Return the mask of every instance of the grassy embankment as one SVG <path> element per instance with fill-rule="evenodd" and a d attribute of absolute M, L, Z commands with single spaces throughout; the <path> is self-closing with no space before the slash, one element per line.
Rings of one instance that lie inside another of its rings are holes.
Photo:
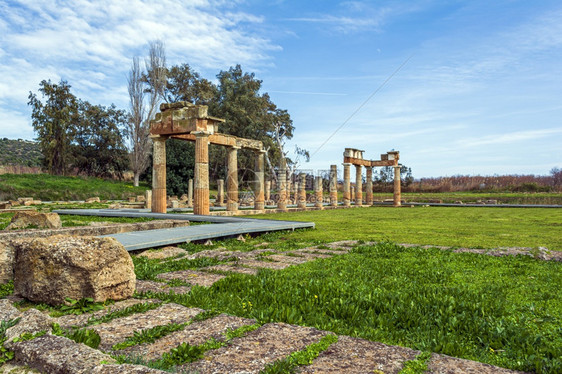
<path fill-rule="evenodd" d="M 114 199 L 125 199 L 131 196 L 142 195 L 149 187 L 145 185 L 138 187 L 134 187 L 131 182 L 125 182 L 82 177 L 69 177 L 55 176 L 47 174 L 26 174 L 22 175 L 8 174 L 4 174 L 0 176 L 0 200 L 14 200 L 20 197 L 33 197 L 40 200 L 49 201 L 57 201 L 84 200 L 88 198 L 98 196 L 101 200 Z"/>

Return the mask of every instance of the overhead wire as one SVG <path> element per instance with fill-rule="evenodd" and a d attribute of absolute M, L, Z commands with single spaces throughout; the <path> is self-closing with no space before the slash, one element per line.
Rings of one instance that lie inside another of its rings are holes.
<path fill-rule="evenodd" d="M 414 55 L 412 54 L 390 75 L 381 84 L 346 120 L 315 150 L 310 156 L 310 159 L 325 145 L 330 141 L 332 137 L 336 135 L 336 133 L 340 130 L 371 100 L 391 79 L 403 68 Z"/>

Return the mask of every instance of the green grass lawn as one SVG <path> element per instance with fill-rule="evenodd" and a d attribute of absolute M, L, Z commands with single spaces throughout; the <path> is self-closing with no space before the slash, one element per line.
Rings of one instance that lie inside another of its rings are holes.
<path fill-rule="evenodd" d="M 501 246 L 546 247 L 551 250 L 562 250 L 562 209 L 532 208 L 482 208 L 420 207 L 411 208 L 371 207 L 346 209 L 259 215 L 249 217 L 279 220 L 311 221 L 316 223 L 316 229 L 302 232 L 287 233 L 286 237 L 304 240 L 311 239 L 323 241 L 331 241 L 351 239 L 374 240 L 374 241 L 387 240 L 400 243 L 424 244 L 484 248 L 493 248 Z"/>
<path fill-rule="evenodd" d="M 71 200 L 84 200 L 90 197 L 98 196 L 102 199 L 125 199 L 130 196 L 142 195 L 149 187 L 145 185 L 138 187 L 133 187 L 132 182 L 126 182 L 106 180 L 97 178 L 75 177 L 67 177 L 55 176 L 47 174 L 28 174 L 22 175 L 8 174 L 4 174 L 0 176 L 0 200 L 13 200 L 19 197 L 32 197 L 46 201 Z"/>
<path fill-rule="evenodd" d="M 351 336 L 484 362 L 513 369 L 542 373 L 559 373 L 562 368 L 562 299 L 559 292 L 562 287 L 562 264 L 555 262 L 546 262 L 523 256 L 501 258 L 470 253 L 457 253 L 435 249 L 405 248 L 388 243 L 373 245 L 357 245 L 349 254 L 318 260 L 279 271 L 261 270 L 256 276 L 233 274 L 208 288 L 196 286 L 186 295 L 148 293 L 143 296 L 255 319 L 261 323 L 282 322 L 313 327 Z M 138 279 L 153 279 L 157 273 L 211 265 L 217 261 L 199 259 L 161 262 L 140 257 L 134 259 Z M 231 240 L 214 244 L 231 249 L 247 246 Z M 278 233 L 277 241 L 284 239 Z M 271 234 L 267 240 L 276 240 Z"/>

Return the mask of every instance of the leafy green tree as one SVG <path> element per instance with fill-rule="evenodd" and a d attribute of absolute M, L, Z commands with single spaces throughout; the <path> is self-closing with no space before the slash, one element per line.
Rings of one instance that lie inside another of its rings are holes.
<path fill-rule="evenodd" d="M 128 170 L 129 164 L 128 153 L 123 141 L 122 133 L 128 119 L 126 112 L 118 109 L 113 105 L 108 108 L 98 105 L 93 105 L 88 102 L 80 102 L 79 107 L 80 116 L 76 124 L 75 135 L 73 144 L 74 164 L 78 171 L 87 175 L 106 178 L 115 177 L 122 179 L 124 171 Z"/>
<path fill-rule="evenodd" d="M 43 157 L 44 166 L 49 173 L 57 175 L 64 175 L 68 173 L 73 157 L 71 144 L 74 134 L 74 126 L 78 113 L 78 103 L 76 98 L 70 91 L 70 86 L 66 81 L 62 80 L 57 84 L 44 80 L 40 84 L 39 91 L 42 95 L 43 102 L 35 93 L 30 92 L 28 105 L 32 106 L 32 124 L 34 129 L 37 134 L 37 138 Z"/>
<path fill-rule="evenodd" d="M 194 104 L 201 105 L 208 105 L 213 101 L 217 94 L 217 88 L 213 83 L 208 80 L 203 78 L 187 64 L 183 64 L 178 66 L 174 66 L 169 69 L 167 73 L 168 78 L 165 93 L 166 100 L 169 102 L 188 101 Z"/>

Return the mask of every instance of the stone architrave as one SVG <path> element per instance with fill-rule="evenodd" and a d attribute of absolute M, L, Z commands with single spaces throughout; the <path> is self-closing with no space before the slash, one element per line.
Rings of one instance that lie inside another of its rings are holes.
<path fill-rule="evenodd" d="M 360 165 L 355 165 L 356 169 L 356 173 L 355 194 L 355 203 L 358 207 L 362 205 L 362 166 Z"/>
<path fill-rule="evenodd" d="M 220 207 L 224 206 L 224 180 L 222 179 L 218 179 L 217 182 L 217 196 L 215 204 L 215 206 L 219 206 Z"/>
<path fill-rule="evenodd" d="M 337 165 L 331 165 L 330 170 L 330 183 L 329 187 L 330 199 L 330 205 L 333 206 L 337 206 L 338 202 L 337 203 L 338 198 L 337 189 Z"/>
<path fill-rule="evenodd" d="M 153 199 L 151 211 L 155 213 L 166 213 L 167 206 L 166 183 L 166 148 L 165 144 L 167 137 L 157 135 L 151 137 L 153 141 L 153 182 L 152 180 L 153 188 Z"/>
<path fill-rule="evenodd" d="M 190 178 L 188 181 L 188 191 L 187 206 L 191 208 L 193 207 L 193 179 Z"/>
<path fill-rule="evenodd" d="M 264 210 L 265 208 L 264 186 L 265 174 L 265 151 L 262 150 L 257 152 L 256 153 L 255 170 L 254 193 L 255 197 L 254 204 L 254 210 Z"/>
<path fill-rule="evenodd" d="M 208 147 L 209 143 L 208 138 L 210 134 L 204 131 L 197 131 L 192 133 L 196 136 L 195 147 L 195 175 L 194 202 L 193 213 L 197 215 L 209 215 L 210 211 L 209 193 L 208 152 Z"/>
<path fill-rule="evenodd" d="M 315 179 L 315 207 L 321 209 L 323 209 L 323 180 L 322 176 L 316 176 Z"/>
<path fill-rule="evenodd" d="M 372 175 L 373 169 L 372 167 L 366 167 L 366 201 L 365 201 L 367 205 L 372 205 L 373 203 L 373 179 Z"/>
<path fill-rule="evenodd" d="M 396 208 L 397 207 L 401 206 L 401 182 L 400 171 L 400 167 L 401 166 L 398 165 L 394 166 L 394 185 L 393 204 Z"/>
<path fill-rule="evenodd" d="M 227 187 L 227 211 L 231 211 L 236 212 L 238 209 L 238 172 L 237 157 L 237 153 L 240 147 L 229 147 L 228 150 Z"/>
<path fill-rule="evenodd" d="M 6 230 L 11 230 L 29 228 L 35 228 L 52 229 L 61 228 L 62 224 L 59 215 L 56 213 L 42 213 L 34 211 L 19 211 L 14 214 L 11 220 L 10 224 L 6 228 Z"/>
<path fill-rule="evenodd" d="M 343 195 L 343 205 L 347 207 L 351 206 L 350 205 L 351 197 L 351 187 L 350 174 L 350 170 L 351 164 L 349 163 L 343 163 L 344 169 Z"/>
<path fill-rule="evenodd" d="M 300 173 L 299 176 L 298 192 L 297 197 L 298 195 L 297 206 L 298 208 L 305 209 L 306 207 L 306 177 L 307 177 L 306 173 Z"/>
<path fill-rule="evenodd" d="M 133 263 L 130 256 L 123 246 L 116 239 L 109 237 L 81 237 L 57 235 L 46 238 L 20 239 L 12 241 L 15 252 L 14 281 L 15 294 L 23 297 L 34 302 L 56 305 L 63 303 L 66 298 L 77 300 L 84 298 L 91 298 L 97 302 L 103 302 L 109 299 L 116 300 L 126 299 L 133 295 L 136 283 Z"/>

